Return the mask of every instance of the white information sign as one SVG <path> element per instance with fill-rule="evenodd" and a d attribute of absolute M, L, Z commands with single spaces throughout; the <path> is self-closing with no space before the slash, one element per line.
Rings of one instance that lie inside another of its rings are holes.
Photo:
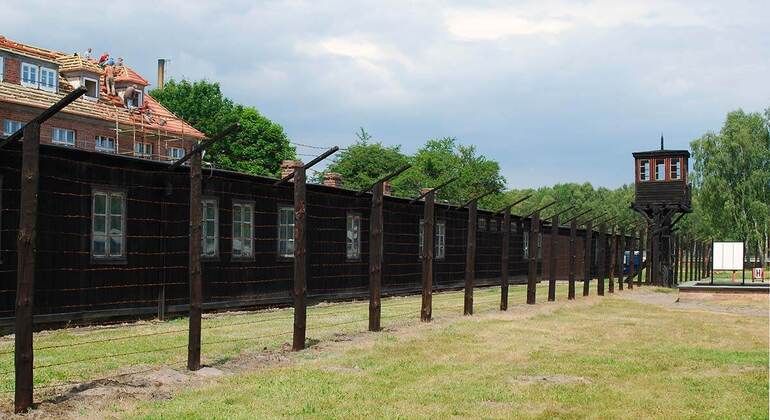
<path fill-rule="evenodd" d="M 714 242 L 713 247 L 713 270 L 743 270 L 744 252 L 744 246 L 743 242 Z"/>

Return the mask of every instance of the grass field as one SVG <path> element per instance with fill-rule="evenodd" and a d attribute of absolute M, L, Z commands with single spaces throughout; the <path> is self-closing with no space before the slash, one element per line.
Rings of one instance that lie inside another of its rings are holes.
<path fill-rule="evenodd" d="M 497 312 L 499 288 L 476 290 L 477 315 L 463 318 L 461 291 L 434 295 L 434 323 L 418 323 L 419 296 L 384 300 L 383 321 L 387 331 L 365 334 L 367 306 L 364 302 L 316 306 L 309 311 L 309 337 L 314 346 L 300 353 L 279 352 L 289 334 L 256 340 L 250 338 L 290 332 L 291 310 L 209 317 L 204 322 L 204 354 L 207 364 L 221 367 L 225 375 L 175 390 L 170 399 L 139 399 L 103 404 L 93 412 L 81 405 L 75 414 L 90 417 L 162 418 L 267 418 L 284 417 L 351 418 L 479 417 L 582 418 L 768 418 L 768 316 L 741 316 L 649 304 L 633 297 L 645 295 L 673 302 L 676 296 L 665 289 L 648 288 L 566 302 L 564 287 L 559 289 L 559 302 L 524 306 L 524 287 L 513 287 L 509 312 Z M 152 366 L 181 361 L 185 348 L 62 366 L 36 380 L 49 382 L 92 378 L 112 373 L 121 365 Z M 41 334 L 41 346 L 180 329 L 186 324 L 184 320 L 116 328 L 74 329 Z M 118 346 L 87 345 L 80 351 L 50 352 L 48 363 L 108 353 L 186 344 L 184 332 L 126 340 Z M 227 370 L 234 361 L 268 351 L 283 354 L 279 362 L 267 363 L 245 370 Z M 538 298 L 545 298 L 545 288 L 539 287 Z"/>

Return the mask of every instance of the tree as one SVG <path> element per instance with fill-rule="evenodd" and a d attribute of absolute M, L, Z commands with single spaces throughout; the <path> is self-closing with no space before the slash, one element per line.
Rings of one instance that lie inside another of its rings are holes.
<path fill-rule="evenodd" d="M 360 132 L 356 134 L 358 138 L 354 144 L 336 154 L 331 163 L 327 168 L 327 172 L 335 172 L 341 174 L 343 186 L 347 188 L 360 190 L 370 186 L 381 177 L 395 171 L 408 163 L 410 159 L 400 151 L 400 146 L 385 146 L 381 143 L 372 141 L 372 137 L 362 128 Z M 324 173 L 319 173 L 315 178 L 316 182 L 322 182 Z M 403 195 L 403 191 L 397 190 L 393 194 Z"/>
<path fill-rule="evenodd" d="M 768 236 L 770 231 L 770 114 L 770 108 L 763 113 L 746 113 L 741 110 L 730 112 L 719 134 L 710 132 L 691 142 L 694 160 L 694 170 L 691 177 L 694 187 L 698 224 L 688 224 L 691 234 L 699 234 L 722 240 L 746 241 L 750 251 L 759 251 L 763 258 L 767 253 Z"/>
<path fill-rule="evenodd" d="M 255 108 L 236 104 L 222 94 L 219 84 L 204 80 L 192 82 L 184 80 L 178 82 L 171 80 L 161 89 L 151 90 L 150 95 L 175 114 L 208 136 L 213 136 L 235 122 L 239 122 L 243 128 L 235 135 L 213 144 L 206 153 L 205 160 L 221 168 L 260 175 L 277 175 L 280 171 L 280 164 L 283 159 L 295 159 L 296 154 L 281 126 L 260 114 Z"/>

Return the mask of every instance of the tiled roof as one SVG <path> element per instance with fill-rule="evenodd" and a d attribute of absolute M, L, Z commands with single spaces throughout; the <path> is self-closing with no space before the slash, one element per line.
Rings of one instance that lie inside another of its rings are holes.
<path fill-rule="evenodd" d="M 117 122 L 122 125 L 141 125 L 148 130 L 160 130 L 161 132 L 195 138 L 204 138 L 205 135 L 174 115 L 153 98 L 145 93 L 142 107 L 131 112 L 125 108 L 120 97 L 107 95 L 105 84 L 100 80 L 101 92 L 97 101 L 81 98 L 66 107 L 62 112 L 77 115 L 99 119 L 113 123 Z M 0 102 L 6 102 L 46 109 L 72 90 L 72 86 L 61 75 L 61 71 L 84 69 L 101 73 L 101 69 L 94 61 L 71 55 L 29 46 L 12 41 L 0 35 L 0 48 L 30 56 L 60 63 L 59 92 L 55 93 L 0 81 Z M 116 76 L 116 83 L 121 81 L 146 86 L 150 83 L 127 66 L 123 66 L 125 70 Z"/>

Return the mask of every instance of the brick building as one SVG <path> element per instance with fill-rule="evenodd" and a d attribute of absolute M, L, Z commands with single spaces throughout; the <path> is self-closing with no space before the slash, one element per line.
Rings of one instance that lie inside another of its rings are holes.
<path fill-rule="evenodd" d="M 146 93 L 149 82 L 119 60 L 109 62 L 114 78 L 115 95 L 108 91 L 106 81 L 109 70 L 92 58 L 76 54 L 67 54 L 18 43 L 0 35 L 0 120 L 2 124 L 0 134 L 7 136 L 19 129 L 28 121 L 75 88 L 85 86 L 89 91 L 41 127 L 41 142 L 117 154 L 160 160 L 173 160 L 184 155 L 203 134 L 173 114 Z"/>

